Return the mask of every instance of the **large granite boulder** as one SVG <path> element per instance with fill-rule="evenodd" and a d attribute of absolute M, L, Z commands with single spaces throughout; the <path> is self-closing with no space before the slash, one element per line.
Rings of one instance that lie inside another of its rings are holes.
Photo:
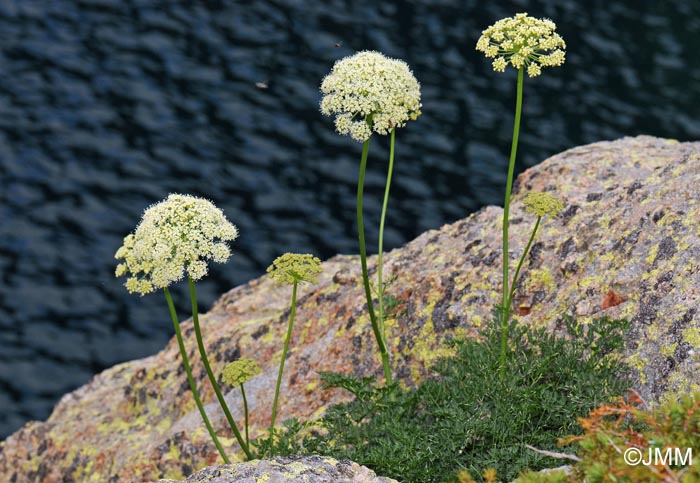
<path fill-rule="evenodd" d="M 700 388 L 700 316 L 697 309 L 700 296 L 700 143 L 681 143 L 644 136 L 583 146 L 555 156 L 522 174 L 515 185 L 511 239 L 513 265 L 521 254 L 534 219 L 524 212 L 521 200 L 527 191 L 552 191 L 564 201 L 565 209 L 558 217 L 546 221 L 526 263 L 518 292 L 519 322 L 556 327 L 564 312 L 585 319 L 605 315 L 630 319 L 626 357 L 636 370 L 638 390 L 651 401 L 669 392 Z M 63 397 L 47 421 L 29 423 L 0 445 L 0 481 L 16 482 L 128 482 L 166 478 L 180 479 L 205 466 L 220 463 L 191 397 L 174 340 L 160 354 L 112 367 L 81 388 Z M 493 305 L 499 301 L 500 280 L 501 208 L 487 207 L 464 219 L 425 234 L 385 256 L 387 277 L 397 277 L 388 291 L 399 299 L 398 316 L 386 322 L 394 372 L 403 384 L 412 385 L 424 377 L 435 360 L 452 352 L 442 341 L 471 335 L 488 320 Z M 358 375 L 381 374 L 376 347 L 364 306 L 358 256 L 337 256 L 324 263 L 324 272 L 318 284 L 301 288 L 291 352 L 287 362 L 278 421 L 294 416 L 306 420 L 319 417 L 327 405 L 347 399 L 346 392 L 320 389 L 318 371 L 353 372 Z M 268 422 L 291 292 L 264 276 L 224 294 L 201 320 L 214 370 L 220 372 L 226 362 L 244 356 L 258 360 L 264 371 L 245 386 L 252 415 L 252 436 L 261 435 Z M 196 376 L 214 423 L 231 455 L 237 447 L 218 408 L 198 357 L 190 321 L 183 325 Z M 240 391 L 230 390 L 227 396 L 236 418 L 242 418 Z"/>
<path fill-rule="evenodd" d="M 271 460 L 258 460 L 242 463 L 209 467 L 199 471 L 182 481 L 168 480 L 158 480 L 158 483 L 397 483 L 395 480 L 376 476 L 374 472 L 365 467 L 347 460 L 339 461 L 332 458 L 319 456 L 310 456 L 306 457 L 278 457 Z"/>

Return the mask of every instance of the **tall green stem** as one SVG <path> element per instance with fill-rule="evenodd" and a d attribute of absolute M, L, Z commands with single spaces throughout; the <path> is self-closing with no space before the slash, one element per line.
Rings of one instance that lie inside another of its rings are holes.
<path fill-rule="evenodd" d="M 201 359 L 206 370 L 208 377 L 216 395 L 218 401 L 233 432 L 239 444 L 250 461 L 253 457 L 248 446 L 243 439 L 232 416 L 219 387 L 217 379 L 212 370 L 205 350 L 199 322 L 196 291 L 192 278 L 188 276 L 188 280 L 191 302 L 193 323 L 198 347 Z"/>
<path fill-rule="evenodd" d="M 270 456 L 274 456 L 272 454 L 275 421 L 277 413 L 278 402 L 282 378 L 285 362 L 291 338 L 296 308 L 296 302 L 298 281 L 294 280 L 291 306 L 290 317 L 286 336 L 279 368 L 274 399 L 273 403 L 269 433 L 270 433 Z"/>
<path fill-rule="evenodd" d="M 510 313 L 510 307 L 506 305 L 508 301 L 509 289 L 509 268 L 508 235 L 510 202 L 514 172 L 521 118 L 524 69 L 518 69 L 517 95 L 513 134 L 504 205 L 502 232 L 503 232 L 503 279 L 502 310 L 501 337 L 500 370 L 501 379 L 505 379 L 505 366 L 507 339 L 508 322 Z"/>
<path fill-rule="evenodd" d="M 383 300 L 384 294 L 383 269 L 383 247 L 384 229 L 390 189 L 393 170 L 395 146 L 395 134 L 396 130 L 394 127 L 391 132 L 390 152 L 389 163 L 381 215 L 379 232 L 378 253 L 377 278 L 378 308 L 377 315 L 380 332 L 386 348 L 386 335 L 384 321 L 385 317 Z M 385 375 L 387 379 L 387 383 L 391 384 L 391 372 L 385 370 Z M 388 357 L 388 348 L 387 350 L 387 359 Z"/>
<path fill-rule="evenodd" d="M 529 252 L 534 239 L 540 224 L 542 216 L 538 216 L 534 227 L 525 249 L 519 261 L 511 284 L 511 288 L 509 294 L 507 302 L 507 306 L 510 308 L 516 288 L 518 277 L 526 256 Z"/>
<path fill-rule="evenodd" d="M 198 392 L 196 386 L 192 373 L 183 339 L 177 314 L 168 288 L 166 287 L 164 290 L 174 327 L 180 352 L 190 388 L 202 418 L 210 435 L 224 462 L 228 464 L 230 461 L 226 455 L 219 441 L 207 415 Z"/>
<path fill-rule="evenodd" d="M 363 215 L 363 193 L 365 176 L 369 146 L 370 139 L 367 139 L 363 145 L 360 169 L 358 180 L 357 201 L 357 210 L 358 230 L 363 281 L 370 319 L 373 331 L 379 347 L 381 357 L 387 384 L 391 384 L 391 371 L 389 363 L 388 353 L 384 341 L 374 310 L 373 300 L 370 285 L 367 264 L 367 259 L 364 230 Z"/>
<path fill-rule="evenodd" d="M 240 386 L 244 407 L 245 429 L 245 437 L 246 445 L 250 446 L 249 445 L 249 418 L 248 405 L 246 396 L 243 383 Z"/>

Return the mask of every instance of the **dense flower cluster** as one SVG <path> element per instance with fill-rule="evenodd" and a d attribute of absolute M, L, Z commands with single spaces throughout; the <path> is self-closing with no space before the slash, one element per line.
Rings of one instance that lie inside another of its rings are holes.
<path fill-rule="evenodd" d="M 538 192 L 540 193 L 530 193 L 525 197 L 524 202 L 527 212 L 539 216 L 543 216 L 547 215 L 556 216 L 563 208 L 562 202 L 552 195 L 548 193 Z"/>
<path fill-rule="evenodd" d="M 267 268 L 267 271 L 274 280 L 282 284 L 291 284 L 304 281 L 312 283 L 317 283 L 317 278 L 315 275 L 322 272 L 321 261 L 315 256 L 308 254 L 300 254 L 287 253 L 275 259 L 272 265 Z"/>
<path fill-rule="evenodd" d="M 484 30 L 476 45 L 476 49 L 484 53 L 486 57 L 494 59 L 492 64 L 495 71 L 503 72 L 509 63 L 516 69 L 526 68 L 529 76 L 534 77 L 540 75 L 541 67 L 558 66 L 563 64 L 565 59 L 565 41 L 555 32 L 556 26 L 551 20 L 531 18 L 525 13 L 519 13 L 514 17 L 510 17 L 500 20 L 493 25 Z"/>
<path fill-rule="evenodd" d="M 141 221 L 134 232 L 125 237 L 123 244 L 115 254 L 115 258 L 125 260 L 116 267 L 116 276 L 130 275 L 125 284 L 129 293 L 137 292 L 143 295 L 167 286 L 182 279 L 186 272 L 193 280 L 201 279 L 208 271 L 207 260 L 213 260 L 220 263 L 226 262 L 231 253 L 226 241 L 234 240 L 238 234 L 236 227 L 228 221 L 222 211 L 208 200 L 186 195 L 171 194 L 167 199 L 150 207 L 145 211 Z"/>
<path fill-rule="evenodd" d="M 320 106 L 323 114 L 328 116 L 335 114 L 335 125 L 338 132 L 344 135 L 349 134 L 353 139 L 363 142 L 370 138 L 373 131 L 384 136 L 396 127 L 403 127 L 408 120 L 415 120 L 421 113 L 420 86 L 406 62 L 388 58 L 380 53 L 371 51 L 363 51 L 335 62 L 330 74 L 322 80 L 321 91 L 324 95 Z"/>
<path fill-rule="evenodd" d="M 227 364 L 222 371 L 222 381 L 225 383 L 235 387 L 247 382 L 262 372 L 260 367 L 256 361 L 248 358 L 242 358 Z"/>

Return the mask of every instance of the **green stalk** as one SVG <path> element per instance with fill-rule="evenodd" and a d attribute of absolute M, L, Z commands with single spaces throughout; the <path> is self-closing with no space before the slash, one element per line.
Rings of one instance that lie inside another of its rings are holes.
<path fill-rule="evenodd" d="M 291 338 L 296 307 L 296 301 L 298 281 L 294 280 L 291 306 L 290 317 L 286 336 L 279 368 L 274 399 L 273 403 L 269 433 L 270 433 L 270 456 L 273 456 L 272 452 L 273 446 L 275 420 L 276 418 L 281 383 L 284 367 L 289 345 Z"/>
<path fill-rule="evenodd" d="M 245 435 L 246 445 L 250 446 L 249 445 L 249 420 L 248 405 L 246 396 L 243 383 L 240 386 L 244 406 L 245 424 Z"/>
<path fill-rule="evenodd" d="M 215 376 L 212 370 L 205 350 L 199 322 L 196 292 L 194 282 L 188 274 L 188 280 L 192 309 L 192 315 L 194 328 L 198 347 L 201 359 L 206 370 L 208 377 L 216 395 L 218 401 L 230 426 L 233 431 L 238 442 L 249 460 L 254 459 L 248 446 L 244 441 L 240 433 L 222 394 Z"/>
<path fill-rule="evenodd" d="M 378 320 L 380 333 L 386 348 L 386 336 L 384 322 L 384 310 L 383 297 L 384 293 L 383 270 L 383 242 L 385 221 L 393 169 L 395 146 L 395 127 L 391 132 L 390 154 L 388 171 L 380 222 L 378 250 L 378 263 L 377 267 L 378 289 Z M 385 370 L 385 375 L 387 379 L 387 383 L 391 385 L 391 372 Z M 387 350 L 387 359 L 388 357 L 388 348 Z"/>
<path fill-rule="evenodd" d="M 525 249 L 518 263 L 513 279 L 507 302 L 507 306 L 510 307 L 512 302 L 513 297 L 516 289 L 516 285 L 518 277 L 526 256 L 529 252 L 534 239 L 542 218 L 542 216 L 538 216 L 536 223 L 527 244 Z"/>
<path fill-rule="evenodd" d="M 379 347 L 381 357 L 387 384 L 391 384 L 391 371 L 389 363 L 388 352 L 386 348 L 374 310 L 367 266 L 367 258 L 364 231 L 363 214 L 363 191 L 370 138 L 364 142 L 363 147 L 360 170 L 358 179 L 357 202 L 357 210 L 358 230 L 363 281 L 370 319 L 373 331 Z"/>
<path fill-rule="evenodd" d="M 512 187 L 514 172 L 521 118 L 524 69 L 518 69 L 517 94 L 513 135 L 509 165 L 504 205 L 502 233 L 503 231 L 503 279 L 502 310 L 501 338 L 500 367 L 500 373 L 501 379 L 505 379 L 505 366 L 507 339 L 508 322 L 511 308 L 507 306 L 509 291 L 509 265 L 508 242 L 509 212 Z"/>
<path fill-rule="evenodd" d="M 173 302 L 167 286 L 164 290 L 174 327 L 180 352 L 183 362 L 190 388 L 200 413 L 210 435 L 224 462 L 228 464 L 231 463 L 224 451 L 222 446 L 219 441 L 206 413 L 195 384 L 181 332 L 179 322 Z"/>

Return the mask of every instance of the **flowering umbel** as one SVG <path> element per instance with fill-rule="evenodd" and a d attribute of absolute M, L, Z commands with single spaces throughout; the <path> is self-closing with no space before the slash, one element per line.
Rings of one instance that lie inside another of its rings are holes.
<path fill-rule="evenodd" d="M 321 102 L 321 112 L 328 116 L 335 114 L 335 125 L 338 132 L 344 135 L 348 134 L 355 140 L 363 142 L 370 138 L 372 131 L 385 136 L 395 127 L 403 127 L 408 120 L 415 120 L 421 113 L 420 86 L 407 64 L 401 60 L 391 59 L 378 52 L 363 51 L 337 61 L 330 72 L 321 83 L 321 91 L 324 95 Z"/>
<path fill-rule="evenodd" d="M 222 381 L 225 383 L 235 387 L 247 382 L 262 372 L 260 367 L 256 361 L 248 358 L 242 358 L 227 364 L 224 368 L 222 374 Z"/>
<path fill-rule="evenodd" d="M 523 201 L 526 207 L 526 212 L 540 216 L 546 216 L 544 215 L 556 216 L 563 208 L 563 204 L 555 197 L 549 193 L 539 192 L 537 193 L 529 193 Z"/>
<path fill-rule="evenodd" d="M 282 284 L 291 284 L 304 281 L 312 283 L 317 283 L 317 278 L 315 275 L 322 272 L 321 261 L 315 256 L 308 254 L 301 254 L 285 253 L 284 255 L 277 257 L 267 269 L 267 271 L 274 280 Z"/>
<path fill-rule="evenodd" d="M 208 270 L 207 261 L 212 260 L 221 263 L 226 262 L 231 254 L 227 242 L 235 239 L 238 234 L 236 227 L 228 221 L 222 211 L 208 200 L 187 195 L 171 194 L 167 199 L 151 206 L 144 213 L 142 219 L 135 231 L 124 238 L 123 246 L 116 251 L 115 258 L 125 261 L 117 266 L 115 273 L 117 277 L 127 274 L 131 275 L 124 284 L 129 292 L 137 292 L 143 295 L 168 286 L 182 279 L 186 272 L 195 281 L 205 276 Z"/>
<path fill-rule="evenodd" d="M 526 68 L 528 75 L 533 78 L 541 74 L 541 67 L 558 66 L 564 64 L 566 43 L 555 31 L 556 27 L 555 23 L 549 20 L 530 17 L 525 13 L 519 13 L 514 17 L 510 17 L 500 20 L 493 25 L 484 30 L 476 45 L 476 50 L 483 52 L 489 58 L 493 58 L 493 70 L 503 73 L 509 63 L 516 69 Z"/>

